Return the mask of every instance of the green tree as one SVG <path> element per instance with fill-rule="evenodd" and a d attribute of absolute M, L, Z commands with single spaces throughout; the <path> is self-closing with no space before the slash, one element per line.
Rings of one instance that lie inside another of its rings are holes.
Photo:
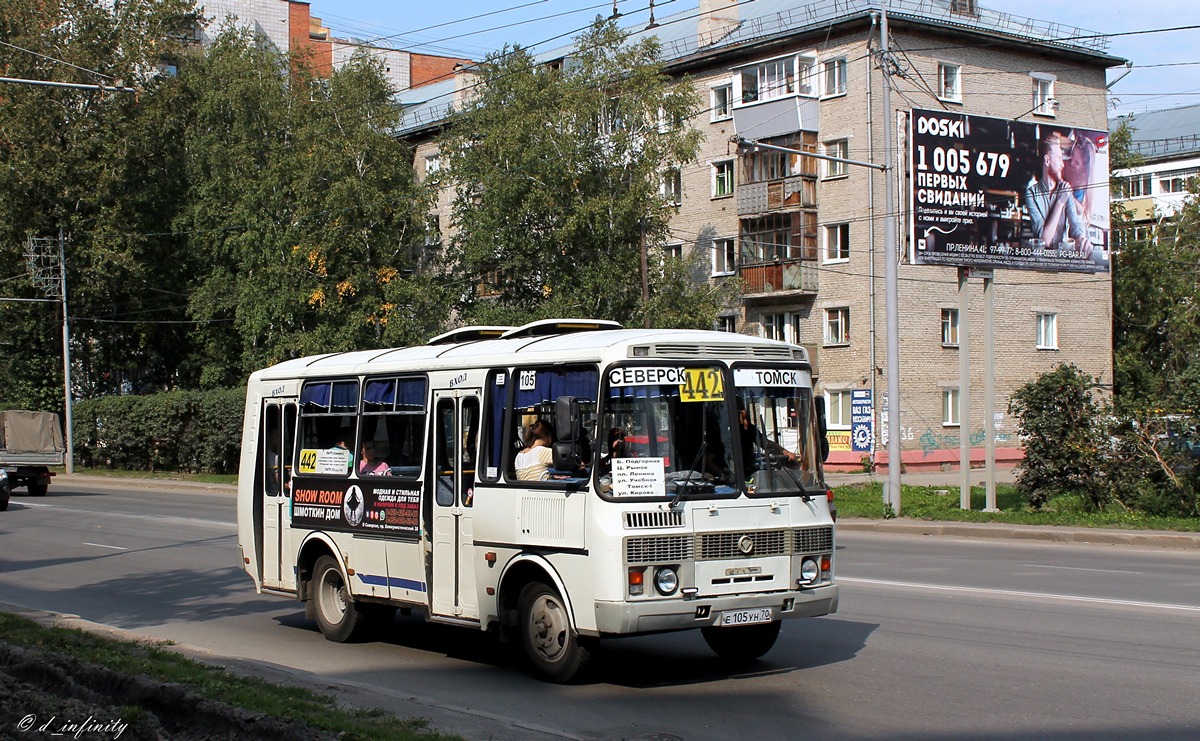
<path fill-rule="evenodd" d="M 1103 508 L 1110 498 L 1111 490 L 1101 472 L 1105 437 L 1101 420 L 1103 410 L 1092 396 L 1093 380 L 1072 364 L 1063 364 L 1019 388 L 1011 397 L 1009 412 L 1017 419 L 1025 454 L 1015 483 L 1034 508 L 1041 508 L 1052 498 L 1063 495 L 1078 497 L 1092 508 Z"/>
<path fill-rule="evenodd" d="M 477 323 L 515 324 L 555 316 L 582 316 L 611 319 L 637 325 L 649 314 L 650 322 L 710 326 L 716 314 L 709 288 L 678 279 L 678 270 L 650 271 L 652 303 L 642 302 L 641 255 L 643 243 L 652 249 L 667 242 L 673 206 L 660 190 L 665 172 L 694 160 L 701 135 L 684 124 L 698 106 L 697 94 L 687 79 L 675 84 L 663 74 L 655 39 L 627 44 L 627 35 L 611 22 L 598 20 L 577 42 L 571 55 L 559 68 L 542 64 L 523 48 L 506 49 L 483 62 L 471 98 L 451 115 L 447 132 L 439 143 L 445 174 L 456 189 L 452 218 L 456 232 L 450 249 L 462 316 Z"/>
<path fill-rule="evenodd" d="M 1128 237 L 1114 255 L 1114 357 L 1116 394 L 1120 410 L 1153 410 L 1180 411 L 1188 407 L 1181 395 L 1188 391 L 1178 380 L 1200 363 L 1200 214 L 1194 192 L 1180 213 L 1157 224 L 1154 234 L 1133 239 L 1131 214 L 1118 202 L 1113 209 L 1113 232 Z M 1141 159 L 1129 151 L 1130 128 L 1124 123 L 1111 137 L 1113 169 L 1140 166 Z"/>
<path fill-rule="evenodd" d="M 188 267 L 177 259 L 178 244 L 160 236 L 178 199 L 180 180 L 170 177 L 173 145 L 156 102 L 164 78 L 158 65 L 180 54 L 178 42 L 195 21 L 194 6 L 183 0 L 133 0 L 112 6 L 87 0 L 0 0 L 0 69 L 4 76 L 49 81 L 138 87 L 140 94 L 8 84 L 0 85 L 0 254 L 6 297 L 38 298 L 24 276 L 23 249 L 29 237 L 53 237 L 64 230 L 77 390 L 85 394 L 117 388 L 123 381 L 155 384 L 169 381 L 176 361 L 185 352 L 181 326 L 162 322 L 183 319 L 180 300 L 170 301 Z M 0 342 L 9 361 L 0 368 L 0 404 L 56 409 L 61 402 L 61 316 L 54 304 L 3 304 L 0 311 L 5 330 Z"/>
<path fill-rule="evenodd" d="M 185 137 L 186 171 L 192 185 L 177 230 L 191 234 L 191 246 L 211 266 L 199 279 L 189 307 L 198 323 L 197 344 L 205 350 L 198 378 L 204 387 L 232 385 L 255 368 L 302 355 L 406 343 L 427 337 L 444 319 L 446 302 L 419 263 L 428 256 L 424 236 L 430 193 L 414 179 L 410 149 L 389 134 L 400 114 L 378 64 L 360 56 L 325 80 L 312 78 L 302 60 L 288 59 L 244 32 L 223 31 L 203 56 L 180 73 L 192 106 Z"/>

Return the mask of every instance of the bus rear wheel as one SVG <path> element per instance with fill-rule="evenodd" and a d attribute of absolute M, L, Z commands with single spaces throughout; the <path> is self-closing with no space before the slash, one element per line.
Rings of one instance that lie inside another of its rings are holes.
<path fill-rule="evenodd" d="M 337 562 L 333 557 L 327 555 L 318 558 L 314 567 L 311 598 L 318 627 L 327 640 L 335 642 L 346 642 L 357 634 L 362 623 L 362 614 L 355 603 Z"/>
<path fill-rule="evenodd" d="M 572 628 L 569 615 L 564 601 L 554 589 L 540 582 L 532 582 L 522 589 L 519 600 L 520 639 L 525 655 L 537 675 L 550 681 L 561 683 L 569 682 L 580 674 L 590 661 L 594 641 L 583 639 Z"/>
<path fill-rule="evenodd" d="M 762 657 L 774 646 L 780 632 L 781 620 L 766 624 L 732 627 L 723 627 L 711 626 L 700 629 L 705 641 L 718 657 L 727 662 L 738 664 L 748 664 Z"/>

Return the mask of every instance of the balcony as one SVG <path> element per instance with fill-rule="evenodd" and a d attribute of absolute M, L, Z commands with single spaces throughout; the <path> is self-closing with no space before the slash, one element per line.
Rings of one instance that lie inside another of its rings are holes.
<path fill-rule="evenodd" d="M 739 275 L 743 282 L 743 298 L 748 300 L 759 299 L 797 298 L 815 295 L 818 290 L 818 273 L 816 260 L 776 260 L 767 262 L 745 263 L 739 266 Z"/>
<path fill-rule="evenodd" d="M 816 208 L 816 180 L 799 174 L 781 179 L 741 184 L 736 189 L 738 216 L 761 214 L 780 209 L 801 207 Z"/>

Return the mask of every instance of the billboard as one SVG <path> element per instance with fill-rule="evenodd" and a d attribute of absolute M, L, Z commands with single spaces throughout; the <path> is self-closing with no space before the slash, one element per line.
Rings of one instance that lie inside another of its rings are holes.
<path fill-rule="evenodd" d="M 1035 123 L 958 113 L 952 111 L 912 109 L 910 117 L 909 146 L 911 260 L 916 264 L 1103 273 L 1110 269 L 1108 132 L 1039 122 Z"/>

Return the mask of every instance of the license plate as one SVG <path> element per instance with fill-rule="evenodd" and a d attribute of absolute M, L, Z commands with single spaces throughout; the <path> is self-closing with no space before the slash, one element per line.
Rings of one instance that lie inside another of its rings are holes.
<path fill-rule="evenodd" d="M 768 623 L 772 622 L 773 617 L 771 608 L 759 608 L 755 609 L 748 609 L 725 611 L 720 614 L 719 623 L 720 627 L 731 627 L 756 624 Z"/>

